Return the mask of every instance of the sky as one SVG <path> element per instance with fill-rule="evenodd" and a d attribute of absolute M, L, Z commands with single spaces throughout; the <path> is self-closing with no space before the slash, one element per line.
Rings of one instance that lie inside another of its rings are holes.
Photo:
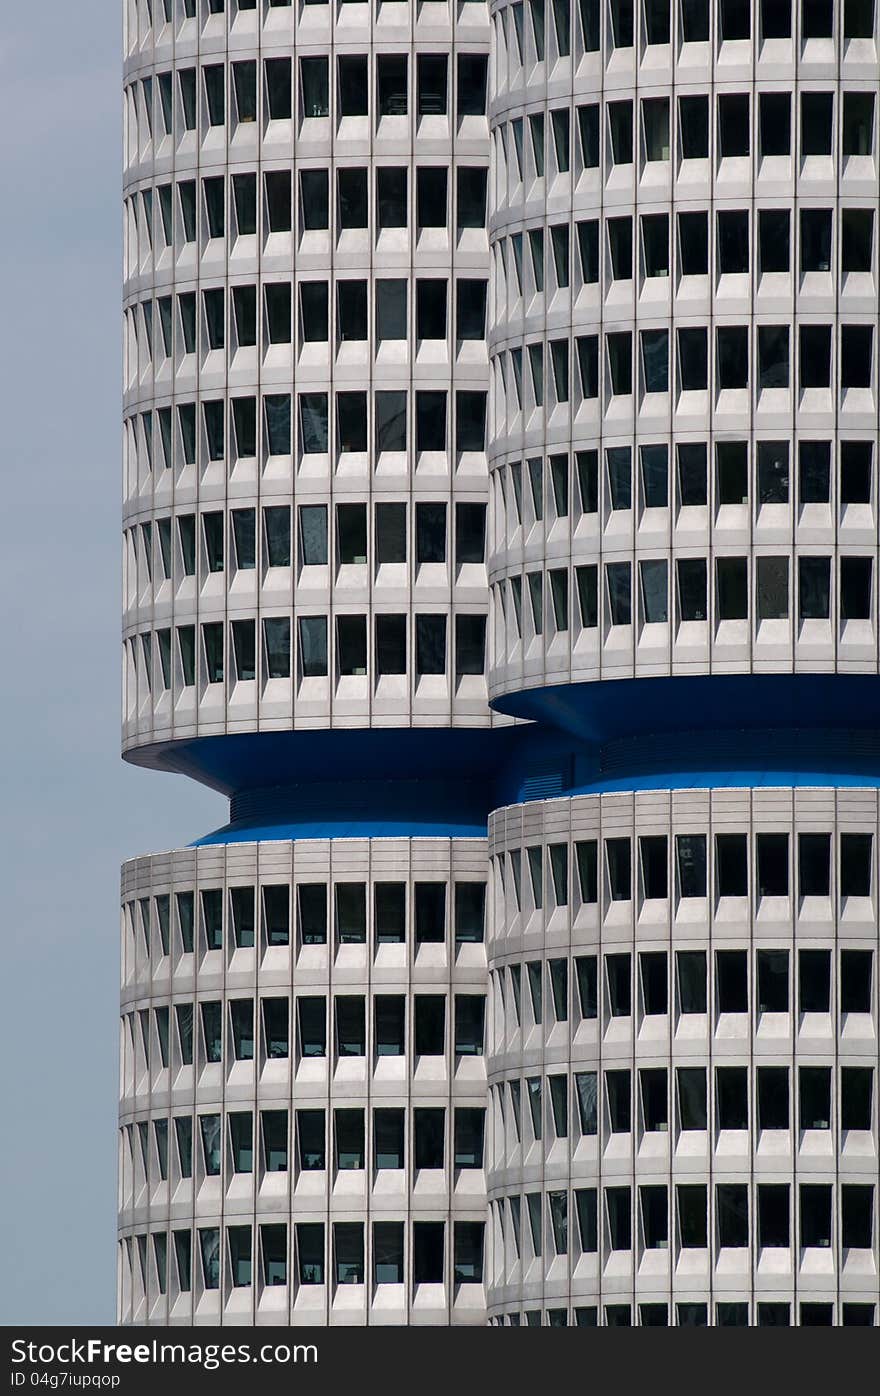
<path fill-rule="evenodd" d="M 118 1051 L 119 864 L 129 856 L 181 846 L 226 821 L 226 802 L 191 781 L 127 766 L 119 758 L 121 490 L 121 0 L 50 0 L 50 4 L 3 5 L 0 20 L 0 257 L 3 290 L 0 318 L 0 966 L 0 1325 L 111 1324 L 115 1321 L 116 1122 Z"/>

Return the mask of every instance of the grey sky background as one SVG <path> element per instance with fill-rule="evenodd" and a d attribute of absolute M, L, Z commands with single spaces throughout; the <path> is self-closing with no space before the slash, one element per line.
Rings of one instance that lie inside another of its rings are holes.
<path fill-rule="evenodd" d="M 121 0 L 52 0 L 0 8 L 0 482 L 0 916 L 0 1324 L 107 1324 L 115 1321 L 116 1106 L 118 1049 L 118 889 L 120 861 L 135 854 L 179 846 L 225 821 L 226 802 L 189 781 L 126 767 L 119 758 L 120 622 Z"/>

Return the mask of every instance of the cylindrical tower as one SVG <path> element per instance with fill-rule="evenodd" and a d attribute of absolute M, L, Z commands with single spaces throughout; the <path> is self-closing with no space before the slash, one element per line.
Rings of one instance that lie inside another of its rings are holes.
<path fill-rule="evenodd" d="M 570 747 L 545 769 L 540 799 L 507 800 L 491 817 L 490 1322 L 649 1324 L 876 1323 L 877 1308 L 877 725 L 877 48 L 874 6 L 705 0 L 492 5 L 490 415 L 492 653 L 489 696 L 497 710 L 569 733 Z"/>
<path fill-rule="evenodd" d="M 405 4 L 208 0 L 126 0 L 124 750 L 133 763 L 190 775 L 230 797 L 230 823 L 184 850 L 134 860 L 123 869 L 119 1319 L 151 1323 L 854 1324 L 877 1323 L 879 770 L 877 17 L 873 3 L 770 0 L 546 0 Z"/>
<path fill-rule="evenodd" d="M 485 4 L 292 4 L 287 0 L 125 0 L 124 752 L 131 762 L 189 774 L 231 797 L 231 824 L 196 848 L 134 861 L 123 870 L 119 1319 L 133 1322 L 484 1323 L 484 1068 L 485 732 L 492 723 L 486 688 L 487 111 L 488 13 Z"/>

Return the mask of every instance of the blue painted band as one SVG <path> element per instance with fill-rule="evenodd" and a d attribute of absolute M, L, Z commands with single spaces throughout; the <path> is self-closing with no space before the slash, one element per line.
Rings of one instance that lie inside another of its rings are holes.
<path fill-rule="evenodd" d="M 868 676 L 764 675 L 621 681 L 529 690 L 502 701 L 506 712 L 533 721 L 488 729 L 398 729 L 260 733 L 168 743 L 129 754 L 136 763 L 184 773 L 227 794 L 232 800 L 230 824 L 200 842 L 209 843 L 274 839 L 350 837 L 468 837 L 484 835 L 489 812 L 506 804 L 603 791 L 762 786 L 880 786 L 880 679 Z"/>
<path fill-rule="evenodd" d="M 499 711 L 561 730 L 585 742 L 601 744 L 615 738 L 674 731 L 727 730 L 763 728 L 852 728 L 880 730 L 880 676 L 855 674 L 802 674 L 704 675 L 612 680 L 596 683 L 562 684 L 521 690 L 498 698 L 492 705 Z"/>

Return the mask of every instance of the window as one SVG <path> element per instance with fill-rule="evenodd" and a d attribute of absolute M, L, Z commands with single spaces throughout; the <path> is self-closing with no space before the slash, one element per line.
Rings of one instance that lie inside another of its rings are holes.
<path fill-rule="evenodd" d="M 337 1285 L 350 1284 L 364 1284 L 364 1229 L 362 1223 L 336 1222 L 333 1226 L 335 1265 L 335 1278 Z"/>
<path fill-rule="evenodd" d="M 645 1132 L 659 1132 L 668 1130 L 668 1118 L 667 1073 L 665 1067 L 639 1071 L 639 1079 L 642 1113 Z"/>
<path fill-rule="evenodd" d="M 405 999 L 401 996 L 378 995 L 374 1001 L 375 1027 L 375 1051 L 377 1056 L 403 1056 L 405 1049 Z"/>
<path fill-rule="evenodd" d="M 758 1129 L 763 1130 L 787 1130 L 789 1126 L 789 1084 L 788 1067 L 767 1067 L 757 1068 L 757 1097 Z"/>
<path fill-rule="evenodd" d="M 488 59 L 485 55 L 465 53 L 459 53 L 457 60 L 457 111 L 459 118 L 466 116 L 482 116 L 486 115 Z"/>
<path fill-rule="evenodd" d="M 833 93 L 829 92 L 801 92 L 801 156 L 830 156 L 832 152 Z"/>
<path fill-rule="evenodd" d="M 374 1164 L 377 1169 L 401 1169 L 405 1166 L 404 1159 L 404 1111 L 400 1109 L 376 1108 L 373 1113 L 374 1129 Z"/>
<path fill-rule="evenodd" d="M 377 57 L 377 79 L 379 116 L 406 115 L 408 110 L 408 58 L 406 54 L 391 54 L 379 53 Z"/>
<path fill-rule="evenodd" d="M 640 340 L 644 389 L 646 393 L 667 392 L 669 387 L 669 336 L 666 330 L 640 331 Z"/>
<path fill-rule="evenodd" d="M 750 132 L 749 99 L 747 94 L 727 94 L 718 96 L 718 128 L 719 154 L 723 157 L 744 157 L 750 154 Z"/>
<path fill-rule="evenodd" d="M 757 1184 L 758 1244 L 761 1249 L 770 1248 L 788 1247 L 790 1243 L 789 1187 L 785 1184 Z"/>
<path fill-rule="evenodd" d="M 405 228 L 408 223 L 408 173 L 406 167 L 391 167 L 381 166 L 376 171 L 376 188 L 378 227 L 380 232 L 384 229 Z"/>
<path fill-rule="evenodd" d="M 873 963 L 873 952 L 869 950 L 842 950 L 840 958 L 840 1013 L 858 1013 L 869 1014 L 871 1010 Z"/>
<path fill-rule="evenodd" d="M 866 897 L 871 896 L 872 834 L 840 834 L 840 891 L 841 899 L 849 896 Z"/>
<path fill-rule="evenodd" d="M 442 1108 L 422 1108 L 416 1107 L 413 1113 L 415 1146 L 415 1166 L 417 1170 L 443 1168 L 444 1164 L 445 1112 Z"/>
<path fill-rule="evenodd" d="M 679 97 L 679 133 L 682 160 L 709 158 L 709 131 L 708 98 L 704 96 Z"/>
<path fill-rule="evenodd" d="M 870 1186 L 846 1184 L 841 1187 L 841 1243 L 845 1250 L 850 1249 L 871 1250 L 873 1243 L 874 1188 Z M 818 1214 L 810 1219 L 819 1237 L 815 1244 L 830 1246 L 831 1199 L 829 1189 L 814 1189 L 822 1194 L 810 1210 Z M 802 1195 L 802 1217 L 804 1210 L 804 1200 Z"/>
<path fill-rule="evenodd" d="M 418 167 L 416 182 L 416 204 L 417 222 L 419 229 L 436 227 L 445 228 L 447 224 L 447 169 L 438 167 Z M 458 227 L 482 227 L 485 222 L 485 170 L 458 167 L 457 173 L 458 209 Z"/>
<path fill-rule="evenodd" d="M 873 1067 L 842 1067 L 840 1085 L 841 1099 L 841 1129 L 868 1131 L 872 1128 L 873 1078 Z"/>
<path fill-rule="evenodd" d="M 701 1067 L 679 1068 L 676 1071 L 679 1119 L 682 1130 L 706 1130 L 708 1116 L 706 1071 Z"/>
<path fill-rule="evenodd" d="M 669 275 L 669 219 L 667 214 L 644 215 L 641 219 L 642 245 L 645 273 L 646 277 L 664 277 Z"/>
<path fill-rule="evenodd" d="M 326 1000 L 322 997 L 299 997 L 297 1001 L 299 1043 L 300 1054 L 304 1057 L 324 1057 L 326 1053 Z"/>
<path fill-rule="evenodd" d="M 870 156 L 873 150 L 874 136 L 874 92 L 862 92 L 848 91 L 843 94 L 842 131 L 842 149 L 844 157 L 853 156 Z"/>
<path fill-rule="evenodd" d="M 327 57 L 300 57 L 299 62 L 302 116 L 306 118 L 325 117 L 329 115 L 329 66 Z"/>
<path fill-rule="evenodd" d="M 758 326 L 758 385 L 760 389 L 787 388 L 789 384 L 789 326 Z"/>
<path fill-rule="evenodd" d="M 788 834 L 759 833 L 756 838 L 758 892 L 759 896 L 772 896 L 783 897 L 788 895 L 789 887 L 788 858 Z"/>
<path fill-rule="evenodd" d="M 748 1011 L 748 952 L 735 950 L 716 951 L 716 983 L 717 1005 L 719 1013 L 744 1013 Z M 761 874 L 759 864 L 759 879 Z M 787 878 L 787 864 L 785 870 Z"/>
<path fill-rule="evenodd" d="M 757 953 L 757 977 L 758 1007 L 760 1012 L 788 1013 L 789 1009 L 789 958 L 787 950 L 759 949 Z"/>
<path fill-rule="evenodd" d="M 221 126 L 226 119 L 226 71 L 222 63 L 214 63 L 202 69 L 205 85 L 205 104 L 208 110 L 208 126 Z M 196 124 L 193 120 L 193 127 L 187 123 L 187 130 L 191 130 Z M 184 107 L 186 107 L 186 94 L 184 94 Z"/>
<path fill-rule="evenodd" d="M 286 1110 L 261 1111 L 261 1123 L 263 1154 L 266 1172 L 287 1172 L 288 1162 L 288 1116 Z M 323 1146 L 323 1113 L 317 1112 L 322 1114 L 322 1148 Z"/>
<path fill-rule="evenodd" d="M 749 381 L 748 331 L 746 327 L 728 326 L 716 330 L 717 364 L 716 368 L 718 388 L 722 390 L 747 388 Z"/>
<path fill-rule="evenodd" d="M 627 1070 L 617 1070 L 605 1072 L 605 1085 L 610 1131 L 627 1133 L 631 1131 L 631 1073 Z"/>
<path fill-rule="evenodd" d="M 415 1284 L 442 1284 L 444 1272 L 444 1222 L 413 1222 L 413 1279 Z"/>
<path fill-rule="evenodd" d="M 802 36 L 806 39 L 812 38 L 833 37 L 833 0 L 802 0 Z"/>
<path fill-rule="evenodd" d="M 273 58 L 265 60 L 264 65 L 266 92 L 266 104 L 269 120 L 290 120 L 292 113 L 291 63 L 290 58 Z"/>
<path fill-rule="evenodd" d="M 704 212 L 678 213 L 678 249 L 682 276 L 695 275 L 706 275 L 708 271 L 708 214 Z"/>
<path fill-rule="evenodd" d="M 338 1109 L 334 1111 L 335 1167 L 340 1171 L 364 1169 L 365 1164 L 365 1144 L 364 1111 L 360 1109 Z"/>
<path fill-rule="evenodd" d="M 667 1187 L 655 1186 L 640 1186 L 639 1194 L 643 1240 L 646 1250 L 664 1248 L 668 1247 L 669 1232 Z"/>
<path fill-rule="evenodd" d="M 447 111 L 447 58 L 446 54 L 436 55 L 420 53 L 417 57 L 417 116 L 445 115 Z"/>
<path fill-rule="evenodd" d="M 484 1037 L 485 996 L 472 994 L 455 994 L 455 1029 L 454 1050 L 457 1055 L 483 1055 Z"/>
<path fill-rule="evenodd" d="M 759 95 L 759 120 L 760 152 L 763 157 L 786 156 L 790 155 L 791 133 L 791 100 L 788 92 L 766 92 Z"/>
<path fill-rule="evenodd" d="M 857 324 L 841 326 L 840 359 L 840 381 L 841 389 L 867 389 L 871 387 L 873 352 L 873 327 L 869 324 Z"/>
<path fill-rule="evenodd" d="M 323 1109 L 296 1110 L 297 1154 L 300 1168 L 304 1171 L 320 1171 L 326 1169 L 325 1120 L 325 1113 Z"/>
<path fill-rule="evenodd" d="M 455 331 L 457 339 L 462 341 L 469 340 L 482 339 L 485 333 L 487 290 L 487 281 L 465 278 L 457 278 L 456 283 L 456 324 Z M 398 283 L 405 287 L 405 283 Z"/>
<path fill-rule="evenodd" d="M 455 881 L 454 905 L 455 939 L 457 944 L 482 942 L 484 937 L 485 894 L 486 888 L 484 882 L 465 881 Z"/>
<path fill-rule="evenodd" d="M 831 1006 L 830 1000 L 831 980 L 831 954 L 829 950 L 801 949 L 798 953 L 798 1008 L 800 1013 L 829 1013 Z"/>
<path fill-rule="evenodd" d="M 748 894 L 748 869 L 746 836 L 736 834 L 716 835 L 716 888 L 718 896 L 734 896 L 743 897 Z"/>
<path fill-rule="evenodd" d="M 299 1283 L 303 1285 L 324 1284 L 325 1270 L 324 1223 L 297 1223 L 295 1228 Z"/>
<path fill-rule="evenodd" d="M 595 1072 L 575 1073 L 575 1088 L 578 1106 L 578 1116 L 581 1134 L 585 1136 L 596 1136 L 598 1125 L 598 1087 L 597 1076 Z"/>
<path fill-rule="evenodd" d="M 300 216 L 304 232 L 328 229 L 329 209 L 329 188 L 328 171 L 324 169 L 300 170 Z"/>
<path fill-rule="evenodd" d="M 719 1245 L 723 1247 L 746 1247 L 748 1243 L 748 1192 L 746 1184 L 718 1184 L 716 1188 L 716 1209 Z"/>
<path fill-rule="evenodd" d="M 633 47 L 634 39 L 633 16 L 633 5 L 630 0 L 614 0 L 611 9 L 611 22 L 614 47 L 621 48 Z"/>
<path fill-rule="evenodd" d="M 716 1069 L 716 1091 L 715 1095 L 716 1117 L 716 1128 L 720 1130 L 748 1130 L 748 1071 L 746 1067 L 724 1067 Z"/>
<path fill-rule="evenodd" d="M 641 105 L 643 132 L 643 149 L 646 162 L 668 160 L 670 155 L 669 142 L 669 100 L 665 98 L 642 99 Z"/>
<path fill-rule="evenodd" d="M 446 1002 L 445 996 L 420 994 L 415 997 L 415 1052 L 417 1056 L 442 1056 L 445 1051 L 445 1024 Z"/>
<path fill-rule="evenodd" d="M 612 161 L 614 165 L 631 164 L 633 159 L 633 114 L 631 101 L 618 101 L 607 104 L 610 129 L 610 141 Z"/>
<path fill-rule="evenodd" d="M 788 272 L 790 268 L 790 211 L 784 210 L 758 210 L 758 264 L 760 273 Z"/>
<path fill-rule="evenodd" d="M 676 835 L 676 866 L 678 878 L 678 890 L 680 898 L 702 897 L 706 896 L 706 835 Z"/>
<path fill-rule="evenodd" d="M 851 273 L 870 273 L 872 269 L 874 214 L 872 209 L 862 209 L 842 208 L 841 213 L 841 269 L 844 275 Z"/>
<path fill-rule="evenodd" d="M 338 1057 L 361 1057 L 365 1055 L 366 1047 L 366 1019 L 364 998 L 352 995 L 339 995 L 335 1001 L 336 1047 Z"/>
<path fill-rule="evenodd" d="M 612 1187 L 605 1190 L 605 1195 L 609 1242 L 610 1250 L 630 1250 L 632 1246 L 631 1195 L 629 1187 Z"/>
<path fill-rule="evenodd" d="M 798 1074 L 799 1112 L 799 1126 L 801 1130 L 821 1129 L 826 1130 L 830 1128 L 831 1110 L 831 1077 L 830 1068 L 822 1067 L 800 1067 Z"/>
<path fill-rule="evenodd" d="M 575 962 L 578 990 L 578 999 L 581 1017 L 585 1019 L 596 1019 L 598 1010 L 597 969 L 597 961 L 596 956 L 585 956 L 576 958 Z"/>
<path fill-rule="evenodd" d="M 373 1276 L 375 1284 L 402 1284 L 404 1276 L 404 1224 L 400 1222 L 386 1222 L 373 1222 Z"/>
<path fill-rule="evenodd" d="M 368 112 L 368 79 L 366 55 L 342 55 L 337 57 L 337 95 L 338 109 L 340 117 L 351 117 L 366 116 Z"/>
<path fill-rule="evenodd" d="M 581 149 L 581 158 L 585 169 L 597 168 L 599 163 L 600 136 L 599 117 L 599 105 L 587 105 L 577 107 L 577 118 Z M 585 227 L 589 225 L 578 225 Z"/>
<path fill-rule="evenodd" d="M 619 900 L 628 900 L 632 897 L 631 878 L 631 847 L 629 838 L 612 838 L 605 841 L 609 895 L 612 901 Z"/>

